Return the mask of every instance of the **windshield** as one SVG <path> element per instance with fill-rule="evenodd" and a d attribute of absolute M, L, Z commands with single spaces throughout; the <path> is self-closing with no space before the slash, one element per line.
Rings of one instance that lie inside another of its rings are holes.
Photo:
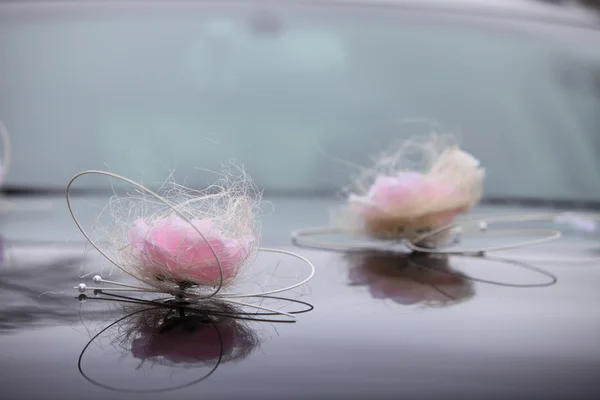
<path fill-rule="evenodd" d="M 216 170 L 230 159 L 238 160 L 260 188 L 274 192 L 333 192 L 343 187 L 355 171 L 348 164 L 368 165 L 371 157 L 399 140 L 430 131 L 430 126 L 406 121 L 431 120 L 458 136 L 463 148 L 478 157 L 486 169 L 485 195 L 499 197 L 596 200 L 600 197 L 600 33 L 591 29 L 487 20 L 481 24 L 467 18 L 432 15 L 391 8 L 307 5 L 270 7 L 227 4 L 109 10 L 82 8 L 76 12 L 59 8 L 34 11 L 25 7 L 3 11 L 0 23 L 0 117 L 12 135 L 12 166 L 5 182 L 6 187 L 62 189 L 74 174 L 84 169 L 106 169 L 149 184 L 164 180 L 173 170 L 176 179 L 190 187 L 205 187 L 208 175 L 197 168 Z"/>

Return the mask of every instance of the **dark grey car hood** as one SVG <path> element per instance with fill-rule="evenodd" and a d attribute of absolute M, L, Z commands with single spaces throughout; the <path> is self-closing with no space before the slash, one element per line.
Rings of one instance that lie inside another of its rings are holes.
<path fill-rule="evenodd" d="M 109 335 L 89 348 L 84 362 L 89 383 L 77 368 L 78 356 L 94 332 L 125 314 L 108 305 L 97 307 L 76 301 L 80 264 L 87 258 L 84 241 L 70 218 L 63 198 L 37 200 L 10 200 L 14 211 L 2 214 L 3 263 L 0 269 L 0 346 L 4 367 L 0 377 L 3 399 L 30 398 L 59 399 L 78 397 L 90 399 L 137 398 L 143 395 L 111 390 L 105 386 L 130 391 L 150 389 L 143 397 L 210 398 L 407 398 L 594 398 L 600 387 L 596 374 L 600 365 L 600 317 L 595 310 L 600 298 L 597 286 L 600 281 L 600 244 L 595 237 L 569 234 L 556 241 L 534 247 L 489 255 L 491 259 L 454 257 L 431 266 L 437 278 L 419 273 L 408 278 L 395 270 L 406 271 L 406 257 L 381 254 L 359 254 L 349 257 L 344 254 L 293 247 L 290 243 L 290 232 L 295 229 L 326 224 L 332 200 L 270 198 L 274 210 L 263 218 L 263 245 L 295 251 L 315 262 L 316 274 L 298 298 L 315 306 L 313 311 L 299 315 L 295 324 L 247 323 L 261 343 L 240 357 L 226 356 L 210 376 L 198 383 L 163 394 L 156 392 L 162 387 L 183 385 L 203 377 L 212 367 L 204 363 L 189 369 L 163 364 L 151 367 L 114 346 Z M 473 213 L 489 215 L 542 212 L 546 210 L 482 206 Z M 532 268 L 503 262 L 497 258 L 525 260 Z M 467 289 L 449 293 L 447 287 L 457 280 Z M 417 264 L 427 267 L 428 262 L 418 258 Z M 39 297 L 43 291 L 59 292 Z"/>

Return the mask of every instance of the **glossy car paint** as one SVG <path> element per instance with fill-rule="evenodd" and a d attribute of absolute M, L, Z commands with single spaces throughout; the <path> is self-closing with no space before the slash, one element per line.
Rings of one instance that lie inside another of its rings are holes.
<path fill-rule="evenodd" d="M 406 264 L 406 257 L 378 256 L 365 265 L 353 264 L 344 254 L 291 247 L 288 233 L 299 227 L 323 224 L 327 208 L 335 203 L 328 200 L 274 198 L 275 211 L 264 220 L 264 245 L 296 251 L 314 262 L 318 272 L 303 296 L 289 295 L 312 304 L 315 310 L 299 316 L 295 324 L 252 322 L 247 325 L 261 337 L 261 344 L 244 360 L 222 363 L 206 381 L 172 392 L 142 394 L 146 398 L 173 396 L 181 398 L 593 398 L 598 389 L 600 318 L 596 311 L 600 273 L 600 250 L 597 237 L 569 232 L 558 241 L 534 247 L 494 254 L 489 257 L 523 260 L 558 277 L 554 285 L 527 288 L 505 286 L 462 280 L 473 291 L 462 303 L 447 293 L 447 304 L 428 308 L 417 300 L 436 292 L 435 287 L 464 274 L 474 278 L 513 284 L 546 284 L 552 280 L 534 271 L 488 259 L 456 257 L 449 259 L 450 275 L 422 274 L 393 278 Z M 62 198 L 34 201 L 13 201 L 14 212 L 3 216 L 4 260 L 0 274 L 2 317 L 0 344 L 4 362 L 0 380 L 4 398 L 132 398 L 142 396 L 108 390 L 89 383 L 77 370 L 78 356 L 91 337 L 90 329 L 110 325 L 120 314 L 106 305 L 79 304 L 74 286 L 80 282 L 79 265 L 83 258 L 92 259 L 69 216 Z M 108 334 L 88 350 L 84 364 L 87 373 L 97 381 L 129 390 L 157 389 L 190 380 L 206 372 L 206 367 L 187 370 L 158 367 L 136 370 L 140 361 L 113 349 Z M 487 215 L 531 212 L 521 207 L 482 207 L 475 212 Z M 436 269 L 436 264 L 420 257 L 415 264 Z M 64 292 L 59 295 L 38 297 L 44 291 Z M 47 211 L 29 212 L 36 207 Z"/>

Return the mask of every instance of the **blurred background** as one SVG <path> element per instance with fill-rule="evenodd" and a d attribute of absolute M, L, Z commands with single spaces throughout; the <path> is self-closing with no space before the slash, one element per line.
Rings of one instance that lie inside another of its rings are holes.
<path fill-rule="evenodd" d="M 261 188 L 272 194 L 330 194 L 339 190 L 356 170 L 338 160 L 366 166 L 373 155 L 405 138 L 430 133 L 432 126 L 405 122 L 425 119 L 439 124 L 439 129 L 456 134 L 465 149 L 473 153 L 487 169 L 486 192 L 487 196 L 597 201 L 600 197 L 600 40 L 598 2 L 513 0 L 503 1 L 432 1 L 418 2 L 354 2 L 352 7 L 338 2 L 195 2 L 187 6 L 151 2 L 141 6 L 131 2 L 66 4 L 28 6 L 31 2 L 2 2 L 0 17 L 0 117 L 12 135 L 13 163 L 5 182 L 5 191 L 62 190 L 73 174 L 85 169 L 106 169 L 155 186 L 173 172 L 176 180 L 199 189 L 216 178 L 195 168 L 217 170 L 232 157 L 242 164 Z M 108 185 L 105 179 L 89 186 Z"/>

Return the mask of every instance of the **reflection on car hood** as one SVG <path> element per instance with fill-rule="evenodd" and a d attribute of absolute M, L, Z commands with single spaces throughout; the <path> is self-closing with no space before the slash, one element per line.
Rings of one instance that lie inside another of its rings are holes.
<path fill-rule="evenodd" d="M 63 199 L 43 200 L 52 207 L 39 207 L 37 200 L 13 200 L 13 213 L 1 215 L 3 259 L 0 269 L 0 347 L 7 367 L 0 377 L 4 398 L 69 398 L 74 395 L 102 399 L 128 397 L 113 388 L 152 389 L 145 397 L 167 396 L 157 392 L 162 387 L 179 387 L 171 393 L 178 398 L 347 398 L 481 398 L 494 393 L 506 398 L 591 398 L 600 388 L 595 372 L 600 365 L 600 318 L 594 307 L 600 299 L 600 260 L 600 244 L 597 237 L 572 233 L 544 245 L 492 254 L 489 258 L 408 256 L 374 252 L 346 254 L 292 247 L 289 233 L 295 229 L 326 224 L 332 201 L 320 199 L 271 199 L 274 210 L 263 218 L 263 246 L 290 249 L 314 261 L 317 272 L 301 299 L 314 305 L 314 311 L 299 315 L 296 324 L 238 323 L 212 322 L 212 330 L 197 329 L 181 353 L 174 348 L 183 341 L 177 327 L 167 336 L 157 336 L 156 330 L 143 328 L 154 317 L 166 322 L 168 315 L 154 315 L 117 324 L 98 337 L 81 358 L 83 376 L 76 364 L 83 348 L 94 334 L 124 315 L 114 307 L 78 302 L 75 287 L 79 282 L 82 263 L 107 264 L 90 250 L 70 218 Z M 532 212 L 518 207 L 480 207 L 473 214 L 500 215 Z M 100 203 L 101 199 L 81 199 L 81 203 Z M 91 207 L 83 218 L 92 217 L 97 208 Z M 154 361 L 152 368 L 140 367 Z"/>

